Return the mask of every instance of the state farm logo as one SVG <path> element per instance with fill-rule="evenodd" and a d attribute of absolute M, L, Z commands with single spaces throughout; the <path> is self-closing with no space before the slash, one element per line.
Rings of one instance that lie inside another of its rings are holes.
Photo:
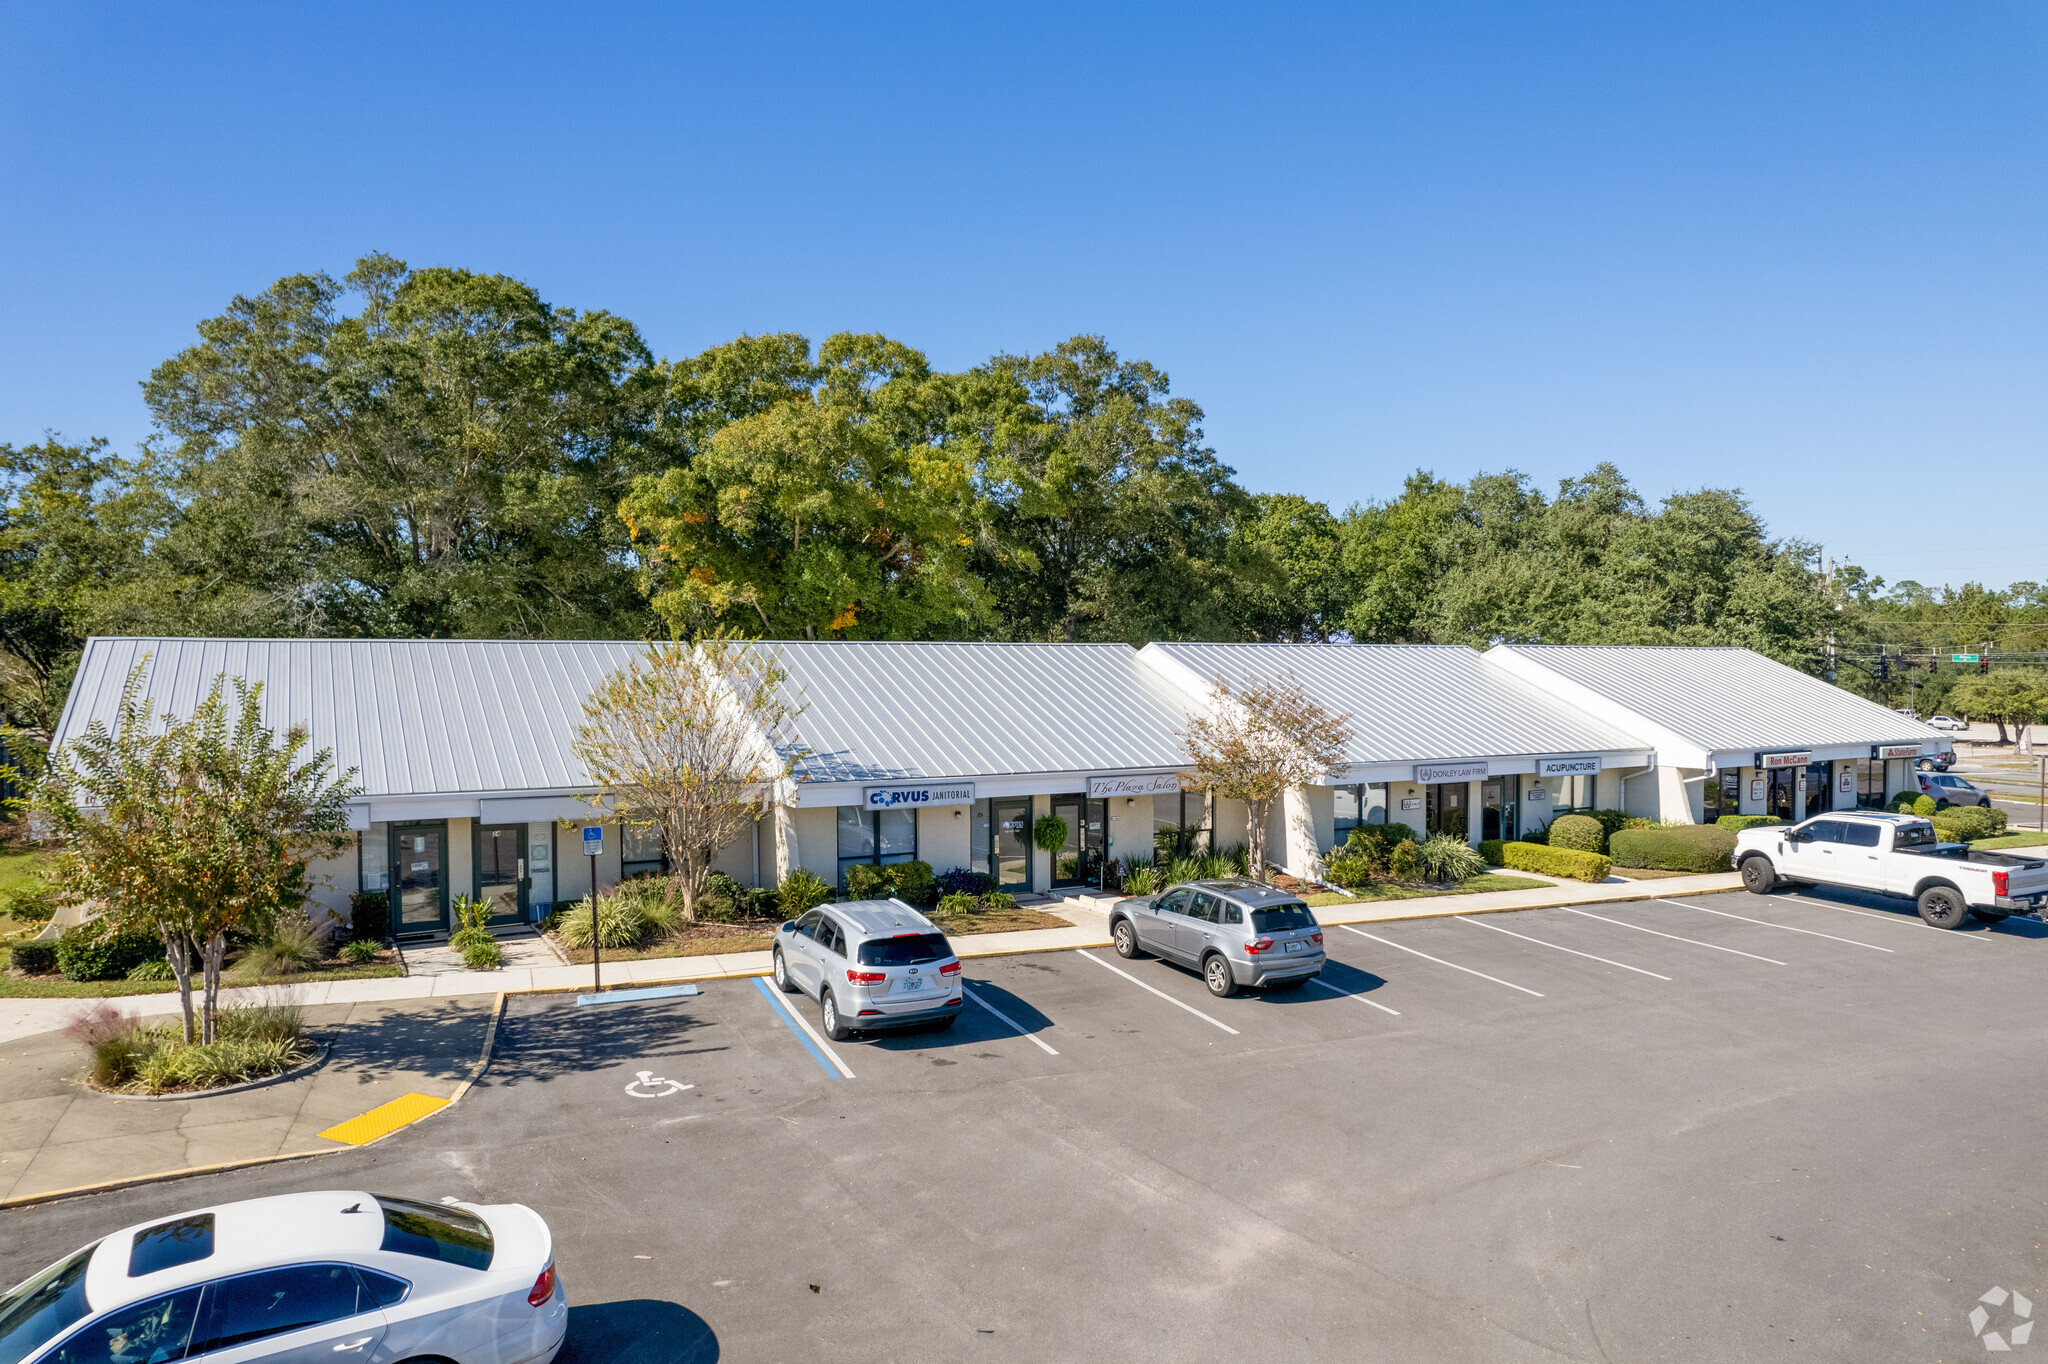
<path fill-rule="evenodd" d="M 2031 1301 L 2019 1293 L 1994 1286 L 1982 1295 L 1967 1317 L 1973 1333 L 1988 1352 L 2008 1352 L 2012 1347 L 2028 1344 L 2032 1332 Z"/>

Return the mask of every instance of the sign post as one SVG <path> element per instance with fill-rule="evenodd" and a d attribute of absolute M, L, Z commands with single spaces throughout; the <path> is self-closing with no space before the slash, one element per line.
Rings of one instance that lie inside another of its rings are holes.
<path fill-rule="evenodd" d="M 601 991 L 601 948 L 599 902 L 595 881 L 596 873 L 595 861 L 588 863 L 592 922 L 591 927 L 593 962 L 593 992 Z M 601 825 L 586 825 L 582 830 L 582 848 L 586 857 L 594 859 L 603 851 L 603 831 Z"/>

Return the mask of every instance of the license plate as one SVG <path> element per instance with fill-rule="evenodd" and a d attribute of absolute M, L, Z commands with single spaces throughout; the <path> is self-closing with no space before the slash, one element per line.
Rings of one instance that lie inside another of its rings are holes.
<path fill-rule="evenodd" d="M 914 991 L 923 988 L 924 980 L 920 977 L 907 977 L 902 979 L 900 988 L 906 991 Z"/>
<path fill-rule="evenodd" d="M 1305 944 L 1299 941 L 1287 941 L 1284 946 L 1287 953 L 1297 953 L 1305 950 Z"/>

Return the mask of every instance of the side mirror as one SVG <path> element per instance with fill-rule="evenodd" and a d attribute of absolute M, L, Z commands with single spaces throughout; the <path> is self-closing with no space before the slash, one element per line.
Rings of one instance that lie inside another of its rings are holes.
<path fill-rule="evenodd" d="M 781 931 L 788 932 L 794 932 L 796 924 L 794 920 L 787 920 L 782 923 L 781 927 Z"/>

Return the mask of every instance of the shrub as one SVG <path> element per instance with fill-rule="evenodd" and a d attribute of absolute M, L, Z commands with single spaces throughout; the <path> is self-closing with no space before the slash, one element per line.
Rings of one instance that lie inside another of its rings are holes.
<path fill-rule="evenodd" d="M 1497 839 L 1483 839 L 1478 846 L 1479 854 L 1488 867 L 1498 867 L 1502 865 L 1502 850 L 1505 840 Z"/>
<path fill-rule="evenodd" d="M 380 949 L 376 942 L 365 939 L 357 939 L 347 944 L 342 950 L 341 956 L 352 965 L 364 965 L 374 960 Z"/>
<path fill-rule="evenodd" d="M 465 952 L 473 945 L 479 945 L 496 942 L 489 930 L 476 926 L 465 926 L 449 936 L 449 946 L 458 952 Z"/>
<path fill-rule="evenodd" d="M 1439 834 L 1418 845 L 1417 860 L 1432 880 L 1443 882 L 1460 882 L 1483 871 L 1486 865 L 1478 854 L 1462 839 Z"/>
<path fill-rule="evenodd" d="M 1996 836 L 2004 831 L 2009 820 L 2005 811 L 1969 806 L 1955 807 L 1939 812 L 1932 817 L 1932 823 L 1943 840 L 1953 842 L 1964 842 Z"/>
<path fill-rule="evenodd" d="M 1616 832 L 1629 827 L 1640 827 L 1650 822 L 1639 820 L 1623 811 L 1616 809 L 1599 809 L 1589 812 L 1589 817 L 1601 825 L 1603 846 L 1595 851 L 1605 851 L 1604 840 L 1611 837 Z"/>
<path fill-rule="evenodd" d="M 1127 871 L 1121 883 L 1121 889 L 1124 895 L 1132 897 L 1142 897 L 1156 894 L 1159 888 L 1159 874 L 1154 866 L 1140 864 Z"/>
<path fill-rule="evenodd" d="M 1452 837 L 1462 842 L 1467 838 L 1469 828 L 1467 811 L 1461 807 L 1442 811 L 1437 821 L 1436 835 Z"/>
<path fill-rule="evenodd" d="M 1579 814 L 1559 815 L 1549 826 L 1549 847 L 1599 854 L 1603 851 L 1607 835 L 1599 821 L 1591 816 Z"/>
<path fill-rule="evenodd" d="M 1165 884 L 1170 885 L 1202 879 L 1203 869 L 1199 858 L 1192 856 L 1181 856 L 1173 859 L 1168 865 L 1165 872 Z"/>
<path fill-rule="evenodd" d="M 887 869 L 881 866 L 866 864 L 856 864 L 846 868 L 844 877 L 847 894 L 852 900 L 868 900 L 884 898 L 888 884 Z"/>
<path fill-rule="evenodd" d="M 236 973 L 246 978 L 264 979 L 297 973 L 316 967 L 325 956 L 325 945 L 320 935 L 303 912 L 282 917 L 270 933 L 244 950 L 236 962 Z"/>
<path fill-rule="evenodd" d="M 1340 850 L 1328 860 L 1325 878 L 1332 884 L 1347 889 L 1352 889 L 1369 882 L 1371 873 L 1367 859 L 1359 854 Z"/>
<path fill-rule="evenodd" d="M 1897 813 L 1911 813 L 1914 805 L 1918 798 L 1917 793 L 1909 791 L 1901 791 L 1893 796 L 1885 808 L 1890 811 Z"/>
<path fill-rule="evenodd" d="M 469 939 L 463 946 L 461 950 L 464 963 L 467 969 L 474 971 L 496 970 L 502 966 L 502 950 L 495 938 L 486 932 L 481 939 Z"/>
<path fill-rule="evenodd" d="M 350 897 L 350 932 L 352 939 L 382 942 L 390 938 L 390 900 L 387 892 L 357 892 Z"/>
<path fill-rule="evenodd" d="M 981 906 L 977 897 L 963 892 L 952 892 L 940 897 L 935 907 L 939 913 L 950 915 L 976 912 Z"/>
<path fill-rule="evenodd" d="M 793 919 L 810 909 L 831 899 L 831 889 L 819 877 L 805 869 L 800 868 L 793 871 L 782 882 L 776 892 L 777 902 L 784 919 Z"/>
<path fill-rule="evenodd" d="M 1549 846 L 1549 826 L 1547 824 L 1541 827 L 1524 832 L 1520 841 L 1537 846 Z"/>
<path fill-rule="evenodd" d="M 1775 816 L 1760 814 L 1731 814 L 1719 816 L 1715 822 L 1717 827 L 1738 833 L 1748 828 L 1778 826 L 1786 822 Z"/>
<path fill-rule="evenodd" d="M 1610 838 L 1609 843 L 1613 864 L 1618 867 L 1698 872 L 1728 871 L 1736 839 L 1736 832 L 1714 825 L 1693 825 L 1620 830 Z"/>
<path fill-rule="evenodd" d="M 982 873 L 963 868 L 953 868 L 935 877 L 935 891 L 941 897 L 962 893 L 977 898 L 991 888 L 990 878 Z"/>
<path fill-rule="evenodd" d="M 1390 859 L 1394 848 L 1401 843 L 1412 843 L 1415 836 L 1411 826 L 1399 822 L 1379 825 L 1363 825 L 1352 828 L 1345 845 L 1345 854 L 1361 857 L 1369 876 L 1386 876 L 1390 874 Z"/>
<path fill-rule="evenodd" d="M 167 958 L 155 958 L 140 963 L 128 971 L 126 979 L 136 981 L 167 981 L 176 978 Z"/>
<path fill-rule="evenodd" d="M 1612 866 L 1610 859 L 1604 855 L 1578 850 L 1519 842 L 1509 842 L 1503 845 L 1503 863 L 1511 868 L 1588 882 L 1600 882 L 1606 878 Z"/>
<path fill-rule="evenodd" d="M 1937 802 L 1931 797 L 1925 794 L 1920 794 L 1915 800 L 1911 811 L 1916 815 L 1924 818 L 1933 816 L 1937 811 Z"/>
<path fill-rule="evenodd" d="M 1418 846 L 1411 838 L 1393 842 L 1387 857 L 1387 874 L 1396 880 L 1413 880 L 1419 875 L 1421 867 Z"/>
<path fill-rule="evenodd" d="M 1229 857 L 1221 852 L 1212 852 L 1197 859 L 1201 869 L 1200 879 L 1219 880 L 1231 878 L 1237 874 L 1237 869 Z"/>
<path fill-rule="evenodd" d="M 1052 853 L 1059 851 L 1065 844 L 1069 834 L 1069 827 L 1065 819 L 1055 815 L 1048 814 L 1037 819 L 1033 825 L 1033 843 L 1041 851 Z"/>
<path fill-rule="evenodd" d="M 70 1039 L 92 1047 L 132 1031 L 139 1025 L 135 1015 L 107 1000 L 101 999 L 83 1003 L 71 1013 L 60 1029 Z"/>
<path fill-rule="evenodd" d="M 569 948 L 581 950 L 591 947 L 593 913 L 597 919 L 599 941 L 602 948 L 624 949 L 638 946 L 647 932 L 647 921 L 632 901 L 614 895 L 595 900 L 587 896 L 559 918 L 557 932 L 562 943 Z"/>
<path fill-rule="evenodd" d="M 1007 893 L 996 891 L 982 897 L 982 906 L 986 909 L 1015 909 L 1017 902 L 1015 897 Z"/>
<path fill-rule="evenodd" d="M 914 860 L 891 865 L 888 869 L 892 874 L 891 885 L 897 898 L 912 906 L 925 907 L 935 902 L 937 894 L 936 880 L 930 864 L 921 860 Z"/>
<path fill-rule="evenodd" d="M 58 941 L 46 939 L 15 942 L 10 949 L 10 962 L 13 968 L 29 974 L 50 974 L 58 969 L 57 953 Z"/>
<path fill-rule="evenodd" d="M 286 997 L 221 1010 L 215 1044 L 186 1045 L 176 1024 L 144 1025 L 104 1005 L 75 1019 L 66 1030 L 93 1046 L 92 1080 L 105 1087 L 160 1092 L 214 1087 L 272 1075 L 305 1059 L 309 1053 L 302 1036 L 303 1021 L 301 1009 Z"/>
<path fill-rule="evenodd" d="M 1228 876 L 1250 876 L 1250 858 L 1248 846 L 1241 844 L 1234 844 L 1223 849 L 1220 854 L 1224 861 L 1226 870 L 1221 874 Z"/>
<path fill-rule="evenodd" d="M 452 899 L 451 906 L 453 917 L 461 929 L 484 929 L 491 907 L 488 902 L 459 894 Z"/>
<path fill-rule="evenodd" d="M 732 922 L 759 921 L 778 917 L 774 893 L 771 889 L 745 886 L 723 872 L 713 871 L 708 878 L 705 895 L 697 901 L 698 918 L 710 922 Z"/>
<path fill-rule="evenodd" d="M 56 943 L 56 965 L 66 979 L 74 981 L 112 980 L 125 978 L 129 970 L 165 950 L 161 941 L 154 933 L 140 932 L 124 934 L 112 933 L 94 923 L 70 929 Z"/>

